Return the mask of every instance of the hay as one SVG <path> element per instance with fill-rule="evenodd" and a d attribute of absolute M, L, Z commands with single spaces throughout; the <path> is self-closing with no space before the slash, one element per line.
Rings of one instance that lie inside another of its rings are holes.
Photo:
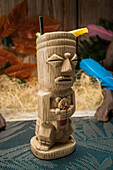
<path fill-rule="evenodd" d="M 37 96 L 38 86 L 36 84 L 24 83 L 20 83 L 22 82 L 18 79 L 14 79 L 14 77 L 11 81 L 8 76 L 4 75 L 3 74 L 0 78 L 0 113 L 4 114 L 3 115 L 7 114 L 11 114 L 12 116 L 16 113 L 29 112 L 33 112 L 37 111 Z"/>
<path fill-rule="evenodd" d="M 93 110 L 100 106 L 103 100 L 102 90 L 101 88 L 101 84 L 97 79 L 97 81 L 93 78 L 92 77 L 87 75 L 87 74 L 80 70 L 78 73 L 77 72 L 79 78 L 76 78 L 76 80 L 73 86 L 73 88 L 75 92 L 75 96 L 76 110 Z M 79 76 L 80 75 L 82 76 Z"/>
<path fill-rule="evenodd" d="M 4 75 L 3 75 L 1 76 L 0 77 L 0 114 L 1 112 L 4 116 L 8 114 L 9 116 L 13 118 L 15 114 L 22 113 L 26 113 L 26 115 L 28 111 L 30 113 L 34 112 L 37 112 L 37 93 L 39 88 L 37 84 L 35 83 L 36 84 L 25 83 L 21 84 L 21 81 L 18 79 L 14 79 L 10 80 L 8 76 Z M 103 97 L 100 83 L 87 75 L 84 73 L 78 72 L 77 74 L 79 74 L 80 73 L 81 77 L 77 78 L 75 83 L 74 84 L 73 88 L 75 91 L 76 101 L 75 99 L 76 105 L 76 110 L 92 110 L 98 107 L 101 103 L 103 99 Z"/>

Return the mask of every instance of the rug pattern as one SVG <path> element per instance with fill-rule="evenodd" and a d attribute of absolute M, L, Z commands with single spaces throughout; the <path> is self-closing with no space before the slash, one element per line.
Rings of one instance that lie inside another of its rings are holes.
<path fill-rule="evenodd" d="M 36 170 L 34 169 L 41 170 L 53 169 L 56 170 L 81 170 L 79 169 L 88 170 L 98 170 L 96 169 L 102 170 L 100 169 L 105 170 L 107 169 L 112 170 L 113 168 L 113 119 L 106 123 L 99 122 L 93 119 L 76 118 L 72 118 L 73 123 L 75 128 L 74 129 L 73 135 L 77 143 L 75 152 L 63 158 L 58 159 L 49 161 L 41 160 L 37 158 L 31 153 L 30 146 L 30 140 L 35 134 L 34 135 L 35 129 L 35 122 L 37 121 L 32 121 L 8 122 L 7 125 L 6 130 L 0 132 L 0 169 L 5 170 L 20 169 L 27 170 L 27 169 L 32 170 Z"/>

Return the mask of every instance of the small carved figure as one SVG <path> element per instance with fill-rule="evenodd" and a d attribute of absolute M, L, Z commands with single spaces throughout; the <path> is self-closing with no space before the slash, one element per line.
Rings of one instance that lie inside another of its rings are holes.
<path fill-rule="evenodd" d="M 98 108 L 96 112 L 95 117 L 98 121 L 108 121 L 111 116 L 113 116 L 113 91 L 105 88 L 103 88 L 103 92 L 104 98 L 102 105 Z M 107 52 L 106 57 L 104 61 L 104 67 L 113 74 L 113 38 L 111 43 L 112 44 L 110 44 Z"/>
<path fill-rule="evenodd" d="M 55 32 L 53 33 L 48 33 L 40 36 L 37 40 L 37 55 L 38 77 L 38 82 L 40 86 L 40 89 L 38 93 L 38 118 L 36 124 L 36 133 L 35 131 L 36 136 L 31 139 L 31 149 L 34 154 L 38 157 L 42 159 L 54 159 L 60 157 L 65 156 L 71 153 L 75 150 L 75 143 L 76 143 L 74 139 L 71 135 L 73 131 L 73 126 L 70 118 L 73 114 L 75 110 L 75 101 L 74 92 L 71 87 L 73 86 L 74 78 L 75 66 L 77 62 L 76 49 L 76 37 L 72 33 L 64 32 Z"/>

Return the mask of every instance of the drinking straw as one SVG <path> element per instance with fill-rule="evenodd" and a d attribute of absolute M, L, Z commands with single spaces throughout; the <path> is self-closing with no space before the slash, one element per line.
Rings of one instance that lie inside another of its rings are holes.
<path fill-rule="evenodd" d="M 41 16 L 39 16 L 39 20 L 40 30 L 40 35 L 44 34 L 43 21 L 43 17 Z"/>

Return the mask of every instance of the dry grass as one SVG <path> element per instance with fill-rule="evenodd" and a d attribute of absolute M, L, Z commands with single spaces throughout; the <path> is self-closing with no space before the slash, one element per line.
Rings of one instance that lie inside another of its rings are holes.
<path fill-rule="evenodd" d="M 25 83 L 21 84 L 21 81 L 18 79 L 14 79 L 10 80 L 6 75 L 2 75 L 0 78 L 0 113 L 4 114 L 2 115 L 8 114 L 12 116 L 12 118 L 15 114 L 20 113 L 24 113 L 28 112 L 32 113 L 33 112 L 37 112 L 37 99 L 38 85 L 34 84 Z M 79 110 L 92 110 L 98 107 L 101 103 L 103 99 L 101 87 L 100 83 L 92 78 L 88 76 L 84 73 L 82 73 L 80 79 L 76 79 L 76 81 L 74 84 L 73 89 L 75 90 L 76 102 L 76 109 Z M 80 73 L 79 71 L 78 75 Z"/>
<path fill-rule="evenodd" d="M 93 110 L 97 108 L 102 103 L 103 99 L 102 91 L 100 82 L 97 79 L 97 81 L 93 78 L 89 76 L 85 73 L 81 73 L 81 69 L 77 74 L 79 74 L 82 76 L 78 79 L 76 79 L 76 83 L 75 81 L 73 88 L 75 91 L 76 106 L 76 110 Z"/>
<path fill-rule="evenodd" d="M 14 79 L 10 80 L 6 75 L 2 75 L 0 78 L 0 113 L 5 114 L 12 114 L 12 115 L 16 113 L 29 112 L 33 112 L 37 110 L 37 96 L 38 86 L 36 84 L 24 83 L 20 83 L 22 82 L 18 79 Z"/>

